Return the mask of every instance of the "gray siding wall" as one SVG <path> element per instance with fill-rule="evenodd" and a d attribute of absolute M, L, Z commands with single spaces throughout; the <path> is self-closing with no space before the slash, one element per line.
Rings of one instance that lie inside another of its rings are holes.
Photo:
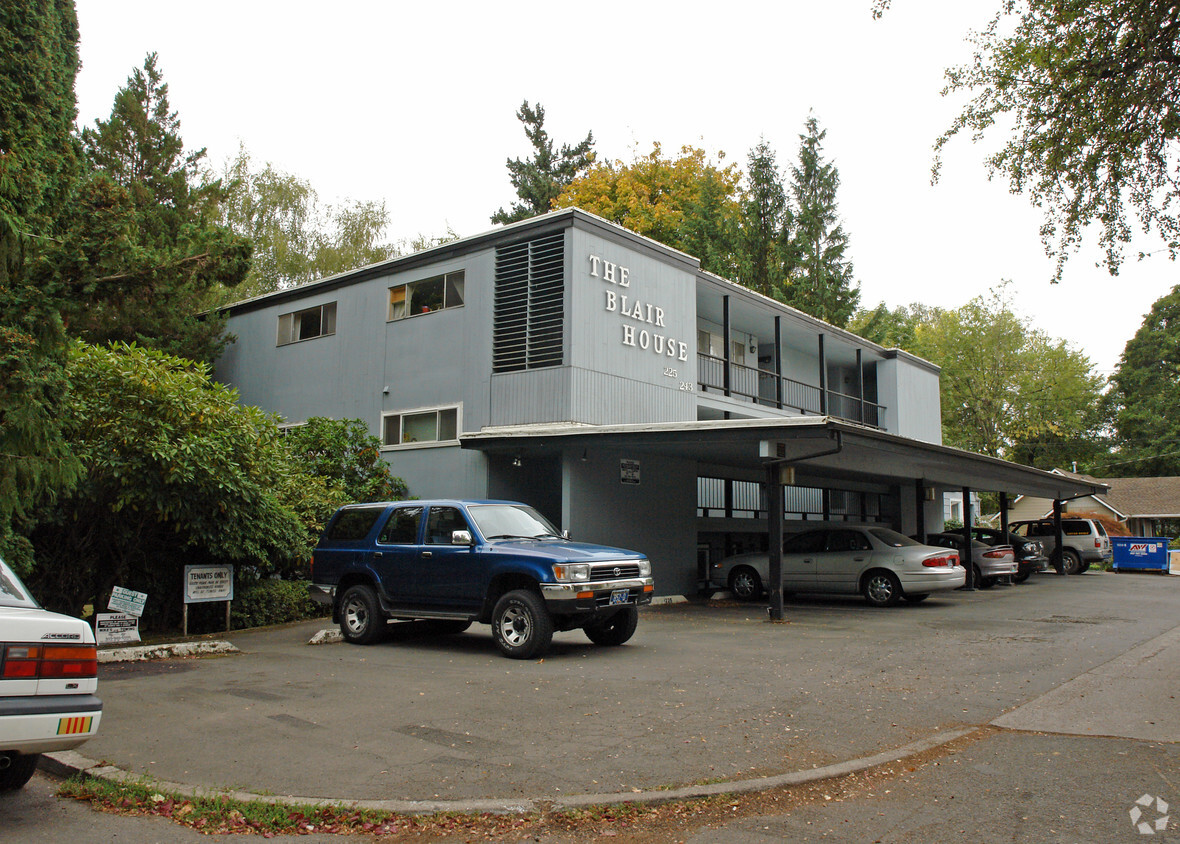
<path fill-rule="evenodd" d="M 882 428 L 888 432 L 935 444 L 942 444 L 939 375 L 924 367 L 900 356 L 879 362 L 877 366 L 877 384 L 879 401 L 885 408 Z"/>
<path fill-rule="evenodd" d="M 693 594 L 696 589 L 696 462 L 645 455 L 641 457 L 620 451 L 591 450 L 584 462 L 580 452 L 567 454 L 564 461 L 563 498 L 565 502 L 565 527 L 575 539 L 642 551 L 652 561 L 656 596 Z M 634 458 L 640 461 L 640 484 L 621 484 L 620 459 Z"/>
<path fill-rule="evenodd" d="M 236 314 L 229 321 L 229 331 L 238 337 L 216 365 L 216 379 L 237 387 L 244 402 L 278 414 L 295 424 L 313 416 L 362 419 L 374 435 L 381 437 L 383 413 L 458 405 L 460 431 L 475 431 L 489 423 L 491 314 L 494 273 L 493 252 L 487 250 L 452 260 L 382 276 L 290 301 Z M 466 496 L 487 494 L 484 455 L 459 449 L 457 445 L 434 445 L 421 447 L 384 449 L 383 454 L 396 474 L 408 482 L 412 494 L 419 496 Z M 387 322 L 389 287 L 460 269 L 465 271 L 465 306 Z M 336 334 L 280 346 L 276 342 L 279 315 L 336 301 Z"/>

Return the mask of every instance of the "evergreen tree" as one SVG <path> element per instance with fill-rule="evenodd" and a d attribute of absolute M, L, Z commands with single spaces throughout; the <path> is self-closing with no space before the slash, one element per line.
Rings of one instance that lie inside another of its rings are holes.
<path fill-rule="evenodd" d="M 1140 328 L 1126 346 L 1113 377 L 1114 424 L 1119 451 L 1119 474 L 1148 477 L 1180 475 L 1180 284 L 1154 303 Z"/>
<path fill-rule="evenodd" d="M 249 270 L 250 242 L 216 223 L 217 205 L 224 193 L 219 182 L 205 180 L 198 169 L 206 150 L 185 153 L 178 117 L 168 104 L 168 88 L 156 66 L 157 56 L 152 52 L 117 94 L 110 118 L 82 131 L 82 143 L 92 171 L 71 237 L 79 244 L 89 244 L 95 257 L 78 273 L 92 272 L 96 261 L 110 270 L 93 275 L 89 283 L 90 305 L 76 314 L 70 331 L 90 342 L 128 341 L 197 360 L 213 360 L 224 345 L 223 320 L 217 317 L 197 318 L 197 314 L 214 302 L 213 295 L 220 288 L 237 286 Z"/>
<path fill-rule="evenodd" d="M 493 223 L 509 223 L 548 212 L 553 208 L 555 200 L 574 179 L 589 167 L 593 160 L 593 134 L 589 132 L 584 140 L 572 147 L 565 143 L 558 152 L 544 127 L 545 110 L 539 102 L 534 109 L 525 99 L 516 115 L 524 127 L 526 135 L 534 149 L 533 158 L 526 160 L 508 159 L 506 163 L 511 182 L 521 201 L 515 203 L 507 210 L 501 208 L 490 218 Z"/>
<path fill-rule="evenodd" d="M 70 293 L 43 278 L 44 254 L 60 241 L 62 229 L 61 214 L 76 186 L 79 154 L 72 132 L 76 112 L 73 88 L 78 65 L 78 27 L 73 0 L 0 0 L 0 551 L 15 566 L 26 570 L 32 559 L 27 544 L 13 533 L 13 524 L 40 500 L 68 489 L 76 481 L 80 467 L 61 429 L 68 389 L 65 330 L 59 312 Z"/>
<path fill-rule="evenodd" d="M 783 259 L 788 218 L 786 195 L 774 152 L 763 139 L 748 155 L 747 188 L 741 206 L 739 278 L 743 285 L 767 296 L 781 298 L 786 281 L 785 267 Z"/>
<path fill-rule="evenodd" d="M 820 130 L 816 118 L 812 115 L 806 122 L 806 134 L 800 135 L 801 143 L 797 167 L 792 168 L 791 191 L 793 202 L 787 248 L 786 267 L 789 278 L 782 299 L 788 304 L 839 327 L 846 326 L 859 301 L 859 287 L 853 277 L 852 263 L 845 257 L 848 241 L 838 217 L 836 195 L 840 183 L 836 165 L 824 161 L 821 145 L 827 131 Z"/>

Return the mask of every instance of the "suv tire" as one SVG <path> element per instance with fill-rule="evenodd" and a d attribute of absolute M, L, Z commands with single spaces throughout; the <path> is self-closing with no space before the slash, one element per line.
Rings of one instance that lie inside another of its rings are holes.
<path fill-rule="evenodd" d="M 553 633 L 553 624 L 541 597 L 534 592 L 524 589 L 509 591 L 498 600 L 493 611 L 491 622 L 494 641 L 504 656 L 516 659 L 529 659 L 544 655 L 550 646 Z"/>
<path fill-rule="evenodd" d="M 344 592 L 340 600 L 340 628 L 344 639 L 353 644 L 369 645 L 379 641 L 386 633 L 386 621 L 382 614 L 374 590 L 367 585 L 359 584 L 350 587 Z"/>
<path fill-rule="evenodd" d="M 585 635 L 595 644 L 602 646 L 619 646 L 628 641 L 633 635 L 637 627 L 638 617 L 638 611 L 636 607 L 627 607 L 617 612 L 604 622 L 587 625 L 584 629 Z"/>
<path fill-rule="evenodd" d="M 1077 552 L 1072 549 L 1067 548 L 1063 550 L 1063 563 L 1066 575 L 1073 575 L 1080 574 L 1082 570 L 1082 563 Z"/>

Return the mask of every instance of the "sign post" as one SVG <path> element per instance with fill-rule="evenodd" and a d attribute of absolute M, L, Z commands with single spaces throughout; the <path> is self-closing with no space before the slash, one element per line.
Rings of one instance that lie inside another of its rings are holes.
<path fill-rule="evenodd" d="M 231 623 L 230 609 L 233 598 L 233 565 L 185 565 L 184 573 L 183 635 L 187 636 L 188 607 L 189 603 L 226 602 L 226 631 L 230 631 Z"/>

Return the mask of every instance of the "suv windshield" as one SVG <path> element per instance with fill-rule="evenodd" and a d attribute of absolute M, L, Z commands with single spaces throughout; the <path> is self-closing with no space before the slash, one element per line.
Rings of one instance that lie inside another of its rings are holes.
<path fill-rule="evenodd" d="M 508 538 L 543 538 L 547 537 L 560 538 L 560 534 L 547 520 L 531 507 L 522 505 L 500 504 L 468 505 L 468 511 L 480 531 L 486 539 Z"/>
<path fill-rule="evenodd" d="M 29 593 L 15 573 L 0 558 L 0 606 L 35 608 L 39 606 Z"/>

